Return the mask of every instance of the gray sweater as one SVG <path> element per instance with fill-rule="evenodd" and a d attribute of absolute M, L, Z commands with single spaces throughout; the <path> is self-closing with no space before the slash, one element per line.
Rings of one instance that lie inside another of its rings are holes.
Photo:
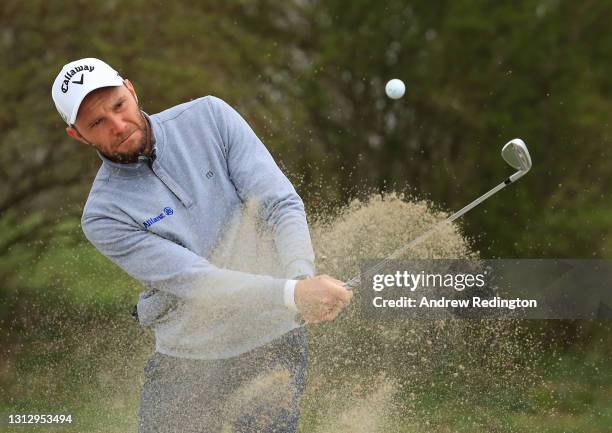
<path fill-rule="evenodd" d="M 82 215 L 82 228 L 89 241 L 103 254 L 145 286 L 137 305 L 141 326 L 153 326 L 156 338 L 156 350 L 167 355 L 190 358 L 213 359 L 232 357 L 273 340 L 297 326 L 294 311 L 287 307 L 283 298 L 286 279 L 301 275 L 314 275 L 314 256 L 302 201 L 289 181 L 282 173 L 265 147 L 242 117 L 220 98 L 208 96 L 169 109 L 149 117 L 154 139 L 155 159 L 142 158 L 136 163 L 124 164 L 112 162 L 99 153 L 103 161 L 95 179 Z M 209 257 L 233 221 L 237 220 L 244 202 L 255 202 L 261 219 L 270 229 L 283 275 L 271 276 L 226 269 L 212 264 Z"/>

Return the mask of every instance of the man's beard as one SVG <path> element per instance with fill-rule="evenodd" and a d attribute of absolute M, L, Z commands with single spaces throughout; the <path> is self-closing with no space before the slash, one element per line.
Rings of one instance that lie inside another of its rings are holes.
<path fill-rule="evenodd" d="M 139 144 L 136 150 L 127 153 L 115 152 L 110 155 L 106 155 L 112 160 L 121 163 L 130 163 L 137 162 L 139 156 L 144 154 L 147 146 L 147 121 L 143 118 L 143 122 L 139 129 L 137 130 L 141 132 L 141 139 Z M 136 131 L 132 131 L 130 135 L 136 133 Z M 123 138 L 124 141 L 127 137 Z"/>
<path fill-rule="evenodd" d="M 113 159 L 121 163 L 130 163 L 138 161 L 138 156 L 144 152 L 146 145 L 146 137 L 144 129 L 140 129 L 142 137 L 137 150 L 130 152 L 122 153 L 118 152 L 114 152 L 112 155 Z"/>

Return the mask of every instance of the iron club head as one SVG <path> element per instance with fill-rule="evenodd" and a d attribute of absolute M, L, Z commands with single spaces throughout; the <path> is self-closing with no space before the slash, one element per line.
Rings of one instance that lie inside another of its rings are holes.
<path fill-rule="evenodd" d="M 532 163 L 530 155 L 526 145 L 522 140 L 517 138 L 506 143 L 502 149 L 502 156 L 505 161 L 514 168 L 524 173 L 528 172 L 532 168 Z"/>
<path fill-rule="evenodd" d="M 499 191 L 517 180 L 527 173 L 532 168 L 532 161 L 526 145 L 522 140 L 517 138 L 506 143 L 502 149 L 502 157 L 508 164 L 517 170 L 517 172 L 508 177 L 506 180 L 450 216 L 446 220 L 438 222 L 434 226 L 411 241 L 407 244 L 397 249 L 380 262 L 364 272 L 358 274 L 346 282 L 344 286 L 349 289 L 360 286 L 362 277 L 377 271 L 389 261 L 398 257 L 410 248 L 426 239 L 443 225 L 454 221 Z"/>

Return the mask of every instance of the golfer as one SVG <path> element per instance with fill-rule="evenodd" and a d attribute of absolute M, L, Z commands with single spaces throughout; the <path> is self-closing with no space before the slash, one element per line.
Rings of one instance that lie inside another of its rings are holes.
<path fill-rule="evenodd" d="M 71 137 L 95 149 L 102 161 L 83 211 L 82 228 L 87 238 L 100 252 L 145 286 L 136 307 L 139 324 L 155 329 L 156 350 L 146 365 L 140 400 L 139 432 L 183 432 L 253 431 L 296 432 L 307 357 L 307 342 L 302 324 L 333 320 L 353 295 L 340 281 L 325 275 L 314 277 L 314 256 L 302 201 L 251 128 L 235 110 L 218 97 L 205 96 L 149 116 L 139 108 L 135 87 L 106 63 L 92 57 L 66 63 L 53 82 L 52 97 Z M 242 272 L 212 265 L 210 255 L 246 202 L 256 203 L 260 219 L 273 235 L 275 248 L 284 273 L 283 278 Z M 274 402 L 229 414 L 236 401 L 236 391 L 269 374 L 281 379 L 275 388 L 286 386 Z"/>

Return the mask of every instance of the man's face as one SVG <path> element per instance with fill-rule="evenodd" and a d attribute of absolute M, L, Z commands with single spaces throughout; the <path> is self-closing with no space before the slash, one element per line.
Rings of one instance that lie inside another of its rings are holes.
<path fill-rule="evenodd" d="M 133 85 L 126 79 L 123 86 L 102 88 L 91 93 L 86 97 L 80 106 L 74 127 L 67 127 L 66 132 L 71 136 L 84 143 L 92 145 L 102 153 L 111 159 L 123 162 L 132 162 L 136 160 L 139 153 L 144 147 L 146 136 L 146 122 L 142 116 L 136 100 L 136 96 Z"/>

